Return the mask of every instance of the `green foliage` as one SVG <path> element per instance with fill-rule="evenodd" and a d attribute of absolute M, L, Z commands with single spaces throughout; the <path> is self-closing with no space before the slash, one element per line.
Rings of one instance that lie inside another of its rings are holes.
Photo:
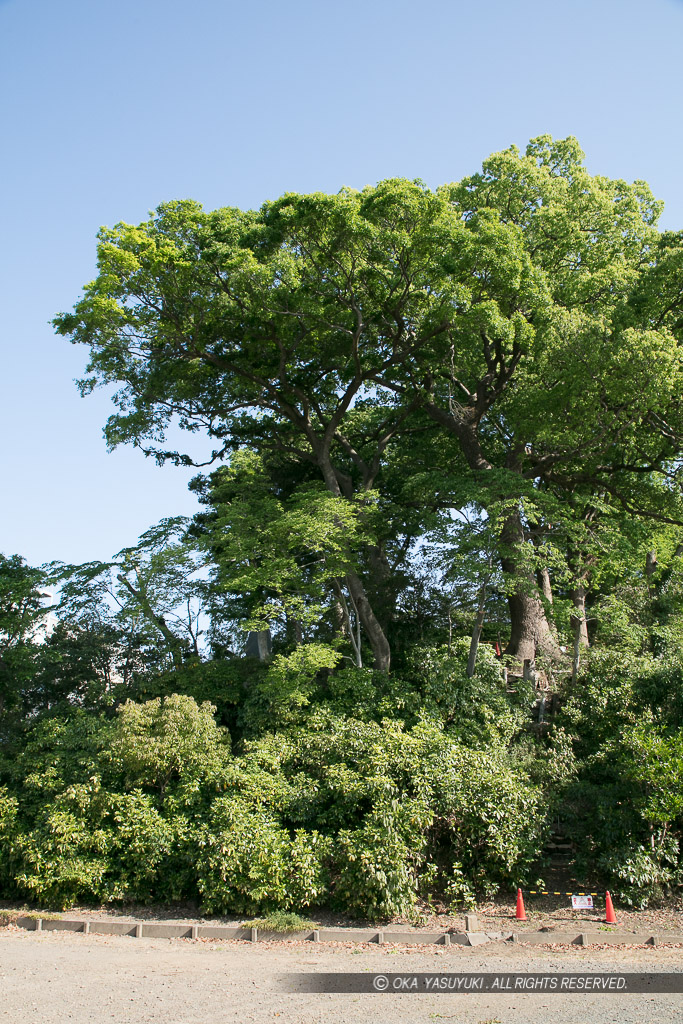
<path fill-rule="evenodd" d="M 14 879 L 18 892 L 61 909 L 73 903 L 78 897 L 93 901 L 112 898 L 105 881 L 108 867 L 106 830 L 98 827 L 91 817 L 82 813 L 83 786 L 60 795 L 52 805 L 47 805 L 33 822 L 29 831 L 18 831 L 12 838 L 13 853 L 18 863 Z"/>
<path fill-rule="evenodd" d="M 317 926 L 318 922 L 307 919 L 295 913 L 283 911 L 274 911 L 266 917 L 249 921 L 249 925 L 263 931 L 280 933 L 285 934 L 313 929 Z"/>
<path fill-rule="evenodd" d="M 316 680 L 321 672 L 331 671 L 340 660 L 340 654 L 328 646 L 319 644 L 306 644 L 297 647 L 290 655 L 276 655 L 266 673 L 252 683 L 243 705 L 240 723 L 246 733 L 261 732 L 267 729 L 286 728 L 294 724 L 300 724 L 305 718 L 305 712 L 316 687 Z"/>
<path fill-rule="evenodd" d="M 8 740 L 14 731 L 22 728 L 22 717 L 31 715 L 40 701 L 34 682 L 38 664 L 39 642 L 43 638 L 48 610 L 45 599 L 47 579 L 44 571 L 30 566 L 18 554 L 8 557 L 0 555 L 0 740 Z"/>
<path fill-rule="evenodd" d="M 157 666 L 178 668 L 192 656 L 199 657 L 202 608 L 208 596 L 203 571 L 202 556 L 186 535 L 189 522 L 181 516 L 162 520 L 143 534 L 136 545 L 119 551 L 110 562 L 91 562 L 77 567 L 54 562 L 50 568 L 50 579 L 60 590 L 60 611 L 66 620 L 79 627 L 80 631 L 113 632 L 118 640 L 119 663 L 116 667 L 125 685 L 131 681 L 130 654 L 136 653 L 139 660 L 156 660 Z"/>
<path fill-rule="evenodd" d="M 360 917 L 379 919 L 412 912 L 419 895 L 446 890 L 453 900 L 452 865 L 461 875 L 460 899 L 524 876 L 539 851 L 544 830 L 543 797 L 509 763 L 503 747 L 485 751 L 466 748 L 430 723 L 406 730 L 401 723 L 339 719 L 322 710 L 304 726 L 249 741 L 241 755 L 232 757 L 208 705 L 199 706 L 187 695 L 122 706 L 113 721 L 83 715 L 44 722 L 11 771 L 18 796 L 4 789 L 0 803 L 1 867 L 11 892 L 63 907 L 75 901 L 148 900 L 200 896 L 207 911 L 246 913 L 284 911 L 329 904 Z"/>
<path fill-rule="evenodd" d="M 35 630 L 37 625 L 47 613 L 43 599 L 44 594 L 41 588 L 45 586 L 46 580 L 45 573 L 41 570 L 28 566 L 23 558 L 17 555 L 9 558 L 0 554 L 0 639 L 3 651 L 26 640 Z"/>
<path fill-rule="evenodd" d="M 411 647 L 409 662 L 399 674 L 388 675 L 368 668 L 341 667 L 339 654 L 326 645 L 302 644 L 289 656 L 277 655 L 270 666 L 254 676 L 242 698 L 238 721 L 242 735 L 254 736 L 275 728 L 282 729 L 306 723 L 316 707 L 324 707 L 337 716 L 348 716 L 358 720 L 380 722 L 385 718 L 403 720 L 409 727 L 427 719 L 443 728 L 466 745 L 484 747 L 492 743 L 510 744 L 527 723 L 535 696 L 532 685 L 521 679 L 516 680 L 514 690 L 507 692 L 500 666 L 490 646 L 482 645 L 476 673 L 470 678 L 466 673 L 469 640 L 456 639 L 450 647 Z"/>
<path fill-rule="evenodd" d="M 273 735 L 252 742 L 234 765 L 233 785 L 260 815 L 276 816 L 291 829 L 314 828 L 332 841 L 327 863 L 330 876 L 330 895 L 335 905 L 360 916 L 381 918 L 411 911 L 427 877 L 430 891 L 439 891 L 450 879 L 452 865 L 458 861 L 471 890 L 481 893 L 525 874 L 539 851 L 545 827 L 545 808 L 540 791 L 526 785 L 522 773 L 510 768 L 504 751 L 472 751 L 446 736 L 436 726 L 425 724 L 407 731 L 397 722 L 377 723 L 335 718 L 326 713 L 285 737 Z"/>
<path fill-rule="evenodd" d="M 197 867 L 198 887 L 207 911 L 229 911 L 251 913 L 260 909 L 270 911 L 278 909 L 289 910 L 323 902 L 327 889 L 323 858 L 329 855 L 330 842 L 315 832 L 296 830 L 292 836 L 264 809 L 252 806 L 233 796 L 224 796 L 214 802 L 208 824 L 199 839 L 200 854 Z"/>
<path fill-rule="evenodd" d="M 76 901 L 142 900 L 188 897 L 195 893 L 194 840 L 199 823 L 216 793 L 221 791 L 229 753 L 225 733 L 216 726 L 211 705 L 198 706 L 191 698 L 179 695 L 138 705 L 128 702 L 113 720 L 82 714 L 63 720 L 52 718 L 38 725 L 17 761 L 6 768 L 13 788 L 20 794 L 17 802 L 7 795 L 2 811 L 2 864 L 13 891 L 65 907 Z"/>
<path fill-rule="evenodd" d="M 19 833 L 15 838 L 15 855 L 22 865 L 16 876 L 16 886 L 21 893 L 61 908 L 78 901 L 103 902 L 122 900 L 146 901 L 156 897 L 177 898 L 182 895 L 184 878 L 174 854 L 177 845 L 184 837 L 178 834 L 178 820 L 163 819 L 149 796 L 137 790 L 125 794 L 101 791 L 99 780 L 94 776 L 88 784 L 68 787 L 32 824 L 30 832 Z"/>
<path fill-rule="evenodd" d="M 372 809 L 366 816 L 362 826 L 354 829 L 341 829 L 337 836 L 335 847 L 335 866 L 334 905 L 358 917 L 366 917 L 372 920 L 386 919 L 412 913 L 416 900 L 417 869 L 424 858 L 424 840 L 420 839 L 424 829 L 431 824 L 431 815 L 418 801 L 410 800 L 405 804 L 393 799 Z"/>
<path fill-rule="evenodd" d="M 238 735 L 237 717 L 248 690 L 253 685 L 266 673 L 268 667 L 258 664 L 254 659 L 223 658 L 204 661 L 193 659 L 185 663 L 179 668 L 157 674 L 149 672 L 139 675 L 135 681 L 135 686 L 131 687 L 133 700 L 144 701 L 159 697 L 164 698 L 174 694 L 182 694 L 193 698 L 197 704 L 210 703 L 216 707 L 216 719 L 221 726 L 227 727 L 232 735 Z"/>
<path fill-rule="evenodd" d="M 516 679 L 514 692 L 508 692 L 501 672 L 501 667 L 490 646 L 485 645 L 480 648 L 476 672 L 471 678 L 465 674 L 470 640 L 459 639 L 453 644 L 450 652 L 445 648 L 416 649 L 413 653 L 415 669 L 422 681 L 424 697 L 423 713 L 441 724 L 463 744 L 486 747 L 500 742 L 509 743 L 529 719 L 531 707 L 535 698 L 533 687 L 523 679 Z"/>
<path fill-rule="evenodd" d="M 172 695 L 163 699 L 157 698 L 140 705 L 130 701 L 120 707 L 106 758 L 116 775 L 125 779 L 127 787 L 143 787 L 156 792 L 165 799 L 169 785 L 173 782 L 173 801 L 191 800 L 204 785 L 220 785 L 221 771 L 229 756 L 229 738 L 216 724 L 214 717 L 215 707 L 207 702 L 198 707 L 192 698 L 181 695 Z"/>
<path fill-rule="evenodd" d="M 569 691 L 562 710 L 561 723 L 574 734 L 577 752 L 584 758 L 619 736 L 634 732 L 641 724 L 664 727 L 668 731 L 683 727 L 681 704 L 683 697 L 683 665 L 678 655 L 665 659 L 648 655 L 634 655 L 627 650 L 596 649 L 591 652 L 585 673 Z"/>
<path fill-rule="evenodd" d="M 335 607 L 344 623 L 335 627 L 360 668 L 368 643 L 377 668 L 389 670 L 391 633 L 411 589 L 410 557 L 440 517 L 478 510 L 477 544 L 461 538 L 448 579 L 453 593 L 477 589 L 484 575 L 509 601 L 515 652 L 522 659 L 538 645 L 560 650 L 546 621 L 539 631 L 521 610 L 537 597 L 534 568 L 555 568 L 559 584 L 577 580 L 597 590 L 606 559 L 594 554 L 608 533 L 598 521 L 608 507 L 672 523 L 683 520 L 679 489 L 681 420 L 680 318 L 658 303 L 662 276 L 678 272 L 679 241 L 656 231 L 660 205 L 645 186 L 588 174 L 577 141 L 539 136 L 522 153 L 514 146 L 487 159 L 481 172 L 431 191 L 420 182 L 390 179 L 358 192 L 284 196 L 252 213 L 227 208 L 209 213 L 191 201 L 163 203 L 148 221 L 100 231 L 97 275 L 72 313 L 56 317 L 56 329 L 90 350 L 85 392 L 102 383 L 116 384 L 116 411 L 105 428 L 111 446 L 130 441 L 163 460 L 188 464 L 190 457 L 165 446 L 164 431 L 175 415 L 187 431 L 205 430 L 231 464 L 217 471 L 204 491 L 214 509 L 207 521 L 211 547 L 222 550 L 221 586 L 246 598 L 244 626 L 254 628 L 295 618 L 300 628 L 329 630 Z M 577 552 L 577 539 L 590 521 L 597 536 Z M 354 634 L 353 615 L 362 623 L 362 640 Z M 566 606 L 559 621 L 569 632 Z M 534 606 L 537 620 L 550 613 Z"/>
<path fill-rule="evenodd" d="M 363 721 L 381 721 L 385 718 L 400 719 L 411 725 L 418 720 L 423 703 L 423 698 L 418 681 L 406 674 L 388 676 L 368 668 L 349 667 L 338 669 L 330 675 L 319 700 L 337 717 L 348 717 Z"/>
<path fill-rule="evenodd" d="M 218 577 L 221 587 L 234 593 L 259 595 L 263 599 L 244 628 L 261 629 L 286 613 L 297 615 L 304 623 L 315 622 L 328 581 L 344 575 L 353 558 L 352 552 L 367 531 L 367 516 L 359 519 L 359 507 L 313 484 L 301 485 L 286 497 L 276 493 L 264 459 L 252 451 L 239 450 L 232 455 L 229 467 L 224 467 L 214 473 L 207 488 L 200 477 L 194 484 L 214 513 L 204 519 L 203 542 L 217 550 L 219 567 L 225 567 Z"/>
<path fill-rule="evenodd" d="M 16 829 L 16 822 L 18 811 L 18 800 L 8 792 L 8 788 L 3 785 L 0 789 L 0 883 L 4 888 L 11 887 L 13 880 L 14 854 L 12 846 L 12 839 Z"/>
<path fill-rule="evenodd" d="M 683 677 L 679 659 L 667 665 L 652 657 L 606 652 L 592 656 L 589 674 L 580 681 L 564 710 L 564 720 L 575 735 L 574 746 L 579 756 L 576 779 L 566 788 L 564 812 L 577 848 L 577 866 L 587 876 L 600 879 L 629 902 L 640 905 L 663 896 L 682 882 L 681 849 L 683 838 L 683 732 L 680 713 Z"/>

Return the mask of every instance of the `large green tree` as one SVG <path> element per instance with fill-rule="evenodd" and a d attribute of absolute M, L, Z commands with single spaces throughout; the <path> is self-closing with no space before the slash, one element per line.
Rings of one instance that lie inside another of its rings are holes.
<path fill-rule="evenodd" d="M 539 587 L 538 539 L 552 527 L 543 502 L 579 487 L 594 488 L 641 515 L 680 520 L 678 501 L 671 485 L 683 434 L 679 402 L 681 365 L 676 314 L 663 314 L 660 296 L 678 302 L 669 278 L 681 261 L 671 240 L 664 249 L 655 225 L 659 209 L 646 186 L 588 175 L 575 140 L 532 142 L 523 156 L 515 148 L 489 158 L 480 174 L 432 192 L 420 183 L 393 179 L 359 192 L 286 196 L 251 213 L 228 208 L 206 214 L 195 202 L 164 203 L 147 223 L 102 229 L 98 250 L 99 274 L 73 312 L 56 318 L 57 330 L 90 348 L 89 376 L 81 387 L 117 383 L 116 411 L 105 428 L 110 446 L 129 441 L 160 459 L 188 463 L 189 457 L 165 445 L 164 432 L 174 418 L 189 431 L 204 431 L 215 443 L 212 459 L 221 460 L 240 447 L 279 454 L 311 472 L 338 504 L 341 527 L 349 501 L 362 521 L 379 495 L 389 496 L 390 463 L 404 444 L 414 455 L 403 476 L 424 475 L 424 458 L 434 458 L 433 437 L 441 437 L 450 475 L 466 482 L 442 504 L 468 500 L 498 523 L 497 557 L 505 575 L 511 621 L 510 652 L 525 660 L 558 649 Z M 389 670 L 391 609 L 378 607 L 400 563 L 389 558 L 388 545 L 410 551 L 410 530 L 396 521 L 391 539 L 359 526 L 357 548 L 344 566 L 343 582 L 380 669 Z M 422 505 L 434 509 L 436 488 Z"/>
<path fill-rule="evenodd" d="M 439 190 L 473 235 L 471 265 L 461 277 L 462 291 L 448 330 L 409 354 L 402 379 L 391 373 L 376 377 L 408 403 L 422 395 L 424 412 L 458 439 L 463 454 L 483 490 L 482 506 L 516 497 L 520 504 L 500 521 L 500 555 L 510 583 L 511 652 L 533 659 L 537 648 L 556 648 L 533 572 L 532 541 L 543 534 L 543 506 L 547 505 L 546 536 L 557 513 L 557 497 L 564 501 L 577 491 L 610 498 L 636 515 L 681 520 L 681 508 L 674 489 L 683 434 L 681 406 L 680 292 L 675 284 L 681 254 L 671 238 L 661 239 L 654 225 L 661 208 L 643 182 L 628 184 L 587 173 L 576 140 L 556 142 L 545 136 L 531 142 L 523 156 L 514 148 L 487 159 L 481 173 Z M 531 502 L 535 519 L 525 514 Z"/>
<path fill-rule="evenodd" d="M 416 398 L 399 409 L 378 399 L 375 375 L 401 366 L 408 351 L 446 328 L 452 285 L 446 273 L 435 290 L 431 266 L 433 249 L 451 245 L 453 235 L 464 230 L 448 205 L 414 183 L 391 181 L 362 193 L 345 191 L 336 196 L 288 196 L 253 215 L 230 209 L 207 214 L 191 202 L 165 204 L 151 221 L 137 228 L 125 224 L 102 232 L 98 251 L 100 272 L 73 313 L 57 318 L 58 330 L 91 347 L 90 376 L 84 391 L 100 382 L 124 384 L 116 399 L 120 411 L 106 425 L 110 445 L 131 441 L 160 457 L 186 462 L 188 457 L 163 448 L 160 439 L 173 414 L 189 430 L 203 429 L 218 442 L 217 459 L 240 445 L 282 452 L 312 465 L 330 494 L 341 502 L 361 500 L 376 487 L 386 449 L 420 404 Z M 389 670 L 390 650 L 385 628 L 370 600 L 371 578 L 388 578 L 391 569 L 382 545 L 367 543 L 359 559 L 366 567 L 348 565 L 344 580 L 380 669 Z M 407 265 L 417 284 L 406 287 L 403 280 Z"/>

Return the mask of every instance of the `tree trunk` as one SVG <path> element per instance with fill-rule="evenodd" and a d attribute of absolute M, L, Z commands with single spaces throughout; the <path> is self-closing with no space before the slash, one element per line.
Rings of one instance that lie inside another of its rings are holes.
<path fill-rule="evenodd" d="M 552 633 L 533 573 L 520 562 L 525 541 L 523 524 L 519 513 L 514 513 L 506 521 L 500 534 L 504 552 L 501 558 L 501 565 L 505 573 L 513 582 L 513 589 L 508 598 L 511 626 L 510 639 L 505 652 L 523 661 L 534 661 L 538 653 L 560 660 L 562 653 Z"/>
<path fill-rule="evenodd" d="M 286 629 L 288 638 L 293 638 L 295 646 L 299 646 L 303 644 L 304 640 L 304 633 L 301 620 L 295 617 L 290 616 L 286 610 L 285 613 Z"/>
<path fill-rule="evenodd" d="M 652 579 L 657 567 L 657 556 L 656 551 L 651 550 L 647 552 L 646 559 L 646 576 L 648 591 L 648 595 L 651 601 L 653 597 L 653 590 Z"/>
<path fill-rule="evenodd" d="M 579 583 L 572 592 L 572 599 L 575 611 L 571 618 L 577 640 L 580 646 L 585 648 L 589 647 L 589 641 L 587 628 L 586 611 L 586 590 L 583 583 Z"/>
<path fill-rule="evenodd" d="M 475 671 L 478 648 L 485 616 L 486 594 L 489 577 L 487 576 L 482 583 L 479 593 L 478 608 L 472 635 L 470 648 L 466 672 L 468 677 L 472 677 Z"/>
<path fill-rule="evenodd" d="M 511 622 L 511 636 L 506 652 L 522 660 L 534 660 L 538 651 L 558 660 L 562 658 L 562 653 L 550 628 L 543 605 L 538 594 L 538 586 L 532 573 L 519 564 L 524 553 L 525 536 L 520 514 L 514 514 L 505 523 L 500 537 L 506 553 L 501 558 L 501 566 L 504 572 L 518 582 L 508 599 Z M 457 414 L 437 407 L 431 400 L 425 404 L 425 412 L 457 437 L 466 460 L 471 470 L 485 474 L 491 472 L 493 467 L 483 453 L 478 432 L 478 413 L 474 407 Z M 514 453 L 510 453 L 506 468 L 515 469 Z"/>
<path fill-rule="evenodd" d="M 588 648 L 589 642 L 585 610 L 586 592 L 585 585 L 581 581 L 572 592 L 572 598 L 574 606 L 574 612 L 571 617 L 571 622 L 574 634 L 572 666 L 572 682 L 576 681 L 580 667 L 582 649 Z"/>
<path fill-rule="evenodd" d="M 553 596 L 551 583 L 549 573 L 547 567 L 542 567 L 539 573 L 541 589 L 545 600 L 551 605 L 553 605 Z"/>
<path fill-rule="evenodd" d="M 368 575 L 368 589 L 372 595 L 373 610 L 384 632 L 394 618 L 397 598 L 396 589 L 396 582 L 387 556 L 381 545 L 367 545 L 365 549 L 367 555 L 370 571 Z"/>
<path fill-rule="evenodd" d="M 335 607 L 338 620 L 338 626 L 339 632 L 347 637 L 351 646 L 355 665 L 359 668 L 363 668 L 362 659 L 361 628 L 360 616 L 351 595 L 349 595 L 354 611 L 354 621 L 352 621 L 348 605 L 342 588 L 341 581 L 333 581 L 335 597 Z"/>
<path fill-rule="evenodd" d="M 536 596 L 521 589 L 507 597 L 511 623 L 510 639 L 505 652 L 523 661 L 527 660 L 534 661 L 538 653 L 545 654 L 553 658 L 560 658 L 562 654 L 550 629 L 542 602 Z M 520 583 L 522 588 L 528 584 L 528 580 L 522 579 Z"/>
<path fill-rule="evenodd" d="M 553 610 L 554 600 L 551 581 L 548 569 L 544 566 L 538 571 L 538 579 L 541 592 L 543 596 L 543 605 L 548 625 L 555 643 L 559 648 L 558 633 Z"/>
<path fill-rule="evenodd" d="M 373 654 L 375 668 L 389 674 L 391 658 L 390 645 L 373 611 L 360 578 L 353 572 L 348 572 L 346 576 L 346 583 L 359 617 L 369 641 Z"/>
<path fill-rule="evenodd" d="M 373 653 L 374 667 L 379 670 L 388 673 L 390 669 L 391 655 L 389 643 L 380 623 L 374 612 L 364 586 L 357 573 L 351 571 L 346 574 L 346 582 L 348 590 L 368 639 Z M 317 454 L 318 464 L 328 490 L 337 497 L 343 497 L 340 489 L 338 480 L 328 454 L 318 449 Z"/>

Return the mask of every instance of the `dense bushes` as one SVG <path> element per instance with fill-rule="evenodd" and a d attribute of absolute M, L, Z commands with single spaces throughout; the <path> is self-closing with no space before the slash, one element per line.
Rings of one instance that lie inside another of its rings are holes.
<path fill-rule="evenodd" d="M 277 663 L 272 672 L 258 667 L 249 683 L 238 682 L 243 696 L 230 731 L 217 723 L 214 706 L 183 693 L 123 704 L 112 714 L 76 710 L 36 720 L 16 756 L 0 761 L 0 883 L 4 894 L 60 908 L 78 902 L 196 899 L 210 912 L 244 914 L 294 911 L 323 905 L 359 917 L 411 916 L 423 901 L 462 906 L 537 876 L 549 819 L 559 812 L 576 847 L 577 873 L 639 905 L 681 884 L 680 847 L 683 830 L 683 739 L 680 716 L 683 675 L 675 658 L 595 652 L 568 697 L 547 743 L 524 730 L 533 695 L 520 680 L 514 693 L 505 692 L 495 659 L 484 649 L 477 673 L 469 679 L 462 670 L 464 645 L 455 643 L 453 651 L 415 650 L 412 672 L 403 679 L 359 669 L 303 671 L 298 683 L 292 664 Z M 200 671 L 194 666 L 185 673 L 201 694 Z M 267 730 L 268 708 L 280 727 Z"/>
<path fill-rule="evenodd" d="M 0 804 L 4 881 L 15 894 L 61 907 L 77 901 L 142 900 L 199 897 L 207 910 L 246 913 L 328 904 L 358 916 L 381 917 L 411 913 L 419 894 L 463 899 L 520 880 L 540 851 L 545 821 L 542 796 L 509 763 L 504 748 L 469 749 L 427 720 L 408 729 L 398 721 L 363 722 L 319 710 L 306 726 L 248 741 L 239 756 L 230 755 L 227 733 L 216 726 L 210 705 L 198 706 L 191 697 L 177 695 L 140 704 L 125 703 L 113 720 L 81 716 L 41 724 L 10 772 L 14 797 L 4 790 Z"/>
<path fill-rule="evenodd" d="M 194 873 L 196 824 L 207 811 L 212 797 L 220 790 L 229 753 L 228 734 L 216 726 L 211 705 L 198 706 L 192 698 L 176 695 L 139 705 L 129 702 L 121 707 L 114 720 L 78 713 L 67 719 L 52 718 L 38 724 L 20 755 L 4 769 L 16 802 L 1 805 L 5 873 L 9 890 L 54 905 L 65 906 L 75 901 L 144 900 L 187 896 L 195 893 Z"/>
<path fill-rule="evenodd" d="M 562 724 L 573 733 L 577 770 L 564 795 L 563 812 L 569 834 L 576 846 L 576 867 L 581 876 L 595 878 L 618 892 L 623 900 L 641 906 L 670 892 L 683 882 L 680 845 L 683 838 L 683 730 L 681 720 L 683 673 L 679 657 L 664 658 L 602 651 L 592 655 L 588 674 L 578 683 L 563 709 Z"/>

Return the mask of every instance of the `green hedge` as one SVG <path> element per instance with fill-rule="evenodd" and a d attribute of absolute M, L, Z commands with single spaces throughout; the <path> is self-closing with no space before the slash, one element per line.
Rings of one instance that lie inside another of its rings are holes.
<path fill-rule="evenodd" d="M 9 784 L 0 792 L 0 864 L 5 892 L 62 908 L 76 902 L 199 898 L 209 911 L 247 913 L 328 905 L 361 917 L 378 918 L 410 913 L 419 896 L 439 894 L 462 900 L 523 879 L 542 848 L 546 816 L 543 795 L 511 761 L 503 745 L 484 750 L 468 748 L 428 721 L 407 730 L 401 721 L 363 722 L 318 711 L 304 727 L 250 741 L 235 757 L 225 730 L 217 727 L 211 705 L 178 694 L 140 704 L 126 703 L 113 719 L 79 716 L 40 724 L 7 775 Z"/>

